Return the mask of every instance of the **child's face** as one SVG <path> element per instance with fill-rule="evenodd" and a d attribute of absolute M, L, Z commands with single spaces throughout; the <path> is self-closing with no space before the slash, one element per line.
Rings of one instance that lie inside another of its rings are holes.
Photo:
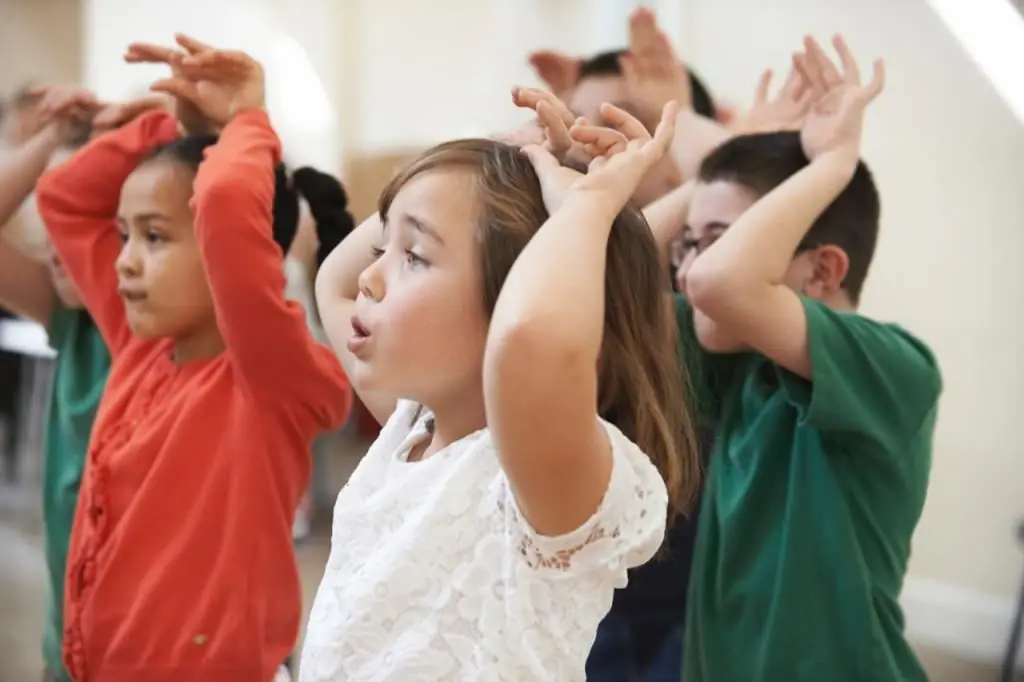
<path fill-rule="evenodd" d="M 721 180 L 708 183 L 697 183 L 691 201 L 688 218 L 674 250 L 678 256 L 673 259 L 677 264 L 676 279 L 679 292 L 686 292 L 686 276 L 694 261 L 708 248 L 748 209 L 759 199 L 754 192 L 736 183 Z M 804 251 L 797 254 L 792 261 L 783 280 L 784 284 L 797 292 L 820 298 L 815 275 L 815 251 Z"/>
<path fill-rule="evenodd" d="M 117 223 L 124 239 L 124 245 L 116 263 L 119 291 L 125 304 L 128 324 L 135 335 L 145 338 L 169 337 L 178 340 L 207 332 L 216 325 L 212 300 L 194 231 L 194 218 L 189 206 L 193 178 L 191 173 L 169 160 L 157 160 L 140 166 L 123 185 Z"/>
<path fill-rule="evenodd" d="M 582 116 L 593 122 L 601 122 L 600 106 L 604 103 L 610 103 L 636 115 L 637 109 L 630 100 L 623 77 L 618 75 L 587 76 L 579 81 L 569 96 L 567 106 L 577 116 Z M 646 174 L 638 186 L 633 196 L 633 201 L 642 208 L 682 184 L 682 175 L 674 161 L 667 155 Z"/>
<path fill-rule="evenodd" d="M 420 402 L 437 411 L 459 405 L 468 396 L 482 402 L 482 365 L 487 326 L 483 303 L 479 237 L 479 215 L 472 199 L 475 193 L 470 172 L 461 169 L 439 168 L 414 176 L 398 192 L 390 208 L 387 222 L 377 246 L 384 251 L 359 277 L 360 291 L 356 306 L 357 332 L 367 333 L 355 353 L 357 362 L 350 378 L 360 391 L 377 391 Z M 476 413 L 476 407 L 464 406 Z"/>

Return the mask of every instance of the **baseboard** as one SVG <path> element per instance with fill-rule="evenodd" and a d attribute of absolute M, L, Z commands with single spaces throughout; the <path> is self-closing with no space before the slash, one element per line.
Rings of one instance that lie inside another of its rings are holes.
<path fill-rule="evenodd" d="M 1015 600 L 1001 598 L 933 580 L 923 579 L 907 579 L 900 602 L 905 612 L 908 638 L 913 642 L 943 650 L 968 660 L 1000 666 L 1005 654 L 1015 609 Z M 1024 655 L 1018 658 L 1018 668 L 1024 671 Z"/>

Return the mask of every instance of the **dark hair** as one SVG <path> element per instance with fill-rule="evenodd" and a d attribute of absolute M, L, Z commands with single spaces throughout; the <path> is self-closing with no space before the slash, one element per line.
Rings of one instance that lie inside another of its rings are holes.
<path fill-rule="evenodd" d="M 851 180 L 845 189 L 817 219 L 802 242 L 800 250 L 826 245 L 838 246 L 848 255 L 849 269 L 841 286 L 853 303 L 857 305 L 876 247 L 880 216 L 880 198 L 871 173 L 864 162 L 860 161 Z M 740 135 L 725 142 L 703 160 L 699 173 L 699 180 L 704 183 L 721 180 L 735 183 L 751 191 L 759 198 L 777 187 L 809 164 L 797 132 L 786 131 Z"/>
<path fill-rule="evenodd" d="M 630 204 L 615 219 L 609 237 L 604 293 L 605 315 L 602 346 L 598 368 L 598 411 L 645 451 L 659 470 L 669 491 L 671 516 L 689 511 L 700 483 L 700 457 L 695 442 L 694 427 L 685 396 L 688 379 L 676 355 L 676 328 L 674 314 L 664 291 L 664 280 L 654 239 L 642 212 Z M 473 174 L 479 211 L 478 238 L 482 277 L 482 308 L 489 318 L 511 267 L 529 241 L 548 218 L 536 171 L 517 147 L 486 139 L 466 139 L 443 143 L 423 153 L 394 177 L 381 193 L 378 212 L 385 223 L 395 197 L 406 183 L 423 173 L 442 168 L 463 168 Z"/>
<path fill-rule="evenodd" d="M 622 75 L 622 70 L 619 58 L 629 53 L 627 50 L 616 50 L 599 53 L 581 62 L 577 82 L 585 78 L 595 76 Z M 710 118 L 714 118 L 716 114 L 716 109 L 710 92 L 695 72 L 688 67 L 687 71 L 689 75 L 692 94 L 692 106 L 695 113 Z"/>
<path fill-rule="evenodd" d="M 282 162 L 275 167 L 275 189 L 273 203 L 273 239 L 286 254 L 297 232 L 300 214 L 299 191 L 307 199 L 316 224 L 317 233 L 321 245 L 317 255 L 317 267 L 326 256 L 355 226 L 352 217 L 347 211 L 347 198 L 338 179 L 310 168 L 302 168 L 296 171 L 294 177 L 289 177 L 288 170 Z M 145 158 L 144 162 L 160 159 L 168 159 L 185 167 L 193 173 L 197 172 L 204 159 L 206 150 L 218 142 L 219 137 L 215 134 L 200 134 L 187 136 L 157 147 Z"/>
<path fill-rule="evenodd" d="M 333 176 L 309 167 L 303 167 L 295 171 L 292 176 L 293 185 L 306 200 L 315 223 L 318 242 L 316 258 L 317 271 L 326 258 L 355 227 L 355 220 L 348 208 L 348 197 L 341 183 Z"/>

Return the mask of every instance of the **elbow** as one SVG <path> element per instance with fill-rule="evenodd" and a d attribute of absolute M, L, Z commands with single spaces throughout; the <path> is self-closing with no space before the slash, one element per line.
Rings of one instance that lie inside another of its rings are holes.
<path fill-rule="evenodd" d="M 713 318 L 734 297 L 741 294 L 744 284 L 742 274 L 735 268 L 726 267 L 705 258 L 697 258 L 686 275 L 686 288 L 685 295 L 693 307 Z"/>
<path fill-rule="evenodd" d="M 600 344 L 587 344 L 580 339 L 578 333 L 570 335 L 560 330 L 558 324 L 546 324 L 542 319 L 518 322 L 495 329 L 493 325 L 488 334 L 484 357 L 484 371 L 485 383 L 492 380 L 508 381 L 514 379 L 519 381 L 526 380 L 531 376 L 542 377 L 549 382 L 558 382 L 562 376 L 577 376 L 581 368 L 596 371 Z"/>

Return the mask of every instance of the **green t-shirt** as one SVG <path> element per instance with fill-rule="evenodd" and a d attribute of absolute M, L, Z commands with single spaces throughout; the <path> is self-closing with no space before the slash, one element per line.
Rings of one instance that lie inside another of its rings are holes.
<path fill-rule="evenodd" d="M 69 679 L 62 665 L 63 608 L 64 582 L 69 541 L 91 430 L 110 367 L 109 353 L 98 329 L 84 310 L 68 310 L 56 303 L 48 328 L 50 344 L 57 352 L 56 368 L 46 427 L 43 493 L 43 506 L 45 529 L 45 546 L 50 587 L 43 644 L 44 659 L 48 668 L 63 680 Z"/>
<path fill-rule="evenodd" d="M 924 682 L 927 678 L 904 636 L 904 619 L 898 600 L 909 558 L 911 539 L 925 500 L 941 377 L 931 350 L 901 328 L 876 322 L 857 314 L 836 312 L 816 301 L 804 299 L 813 377 L 810 383 L 755 353 L 699 356 L 700 387 L 718 409 L 717 436 L 703 499 L 689 596 L 684 682 Z M 677 306 L 682 335 L 696 348 L 690 307 L 681 298 Z"/>

